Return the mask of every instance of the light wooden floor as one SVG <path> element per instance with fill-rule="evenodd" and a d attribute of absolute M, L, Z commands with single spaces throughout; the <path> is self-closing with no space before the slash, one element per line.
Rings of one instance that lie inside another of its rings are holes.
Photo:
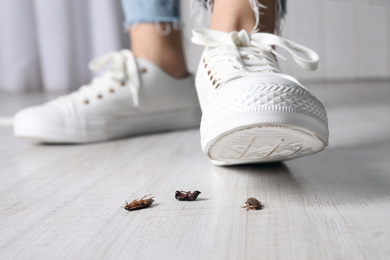
<path fill-rule="evenodd" d="M 319 154 L 282 163 L 228 167 L 213 166 L 201 152 L 198 130 L 165 133 L 87 145 L 42 145 L 13 138 L 11 126 L 0 126 L 0 259 L 260 259 L 390 259 L 390 82 L 343 83 L 341 84 L 308 84 L 309 89 L 323 101 L 328 111 L 331 135 L 329 148 Z M 9 116 L 22 107 L 48 99 L 40 95 L 24 96 L 0 95 L 0 116 Z M 154 195 L 156 202 L 149 208 L 129 213 L 122 208 L 125 202 L 150 193 Z M 196 202 L 178 202 L 174 197 L 175 190 L 196 190 L 202 191 Z M 257 197 L 266 206 L 260 211 L 246 211 L 241 207 L 249 196 Z"/>

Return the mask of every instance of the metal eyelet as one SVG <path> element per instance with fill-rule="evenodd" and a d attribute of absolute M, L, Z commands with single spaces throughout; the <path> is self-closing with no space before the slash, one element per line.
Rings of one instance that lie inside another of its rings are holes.
<path fill-rule="evenodd" d="M 98 94 L 97 97 L 98 99 L 102 99 L 104 97 L 100 94 Z"/>
<path fill-rule="evenodd" d="M 141 71 L 141 73 L 146 73 L 147 72 L 147 68 L 142 68 Z"/>
<path fill-rule="evenodd" d="M 110 88 L 109 91 L 110 93 L 114 93 L 116 91 L 112 88 Z"/>
<path fill-rule="evenodd" d="M 85 103 L 85 105 L 89 104 L 89 100 L 87 99 L 86 99 L 82 101 L 84 105 Z"/>
<path fill-rule="evenodd" d="M 122 87 L 126 85 L 126 82 L 125 81 L 121 81 L 120 84 Z"/>

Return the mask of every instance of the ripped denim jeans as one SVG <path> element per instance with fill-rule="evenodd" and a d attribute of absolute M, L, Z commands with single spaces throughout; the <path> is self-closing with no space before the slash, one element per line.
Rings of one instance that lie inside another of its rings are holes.
<path fill-rule="evenodd" d="M 180 22 L 180 0 L 122 0 L 122 6 L 125 16 L 125 21 L 124 25 L 127 27 L 134 24 L 147 22 L 154 23 L 171 23 L 177 26 Z M 276 8 L 277 18 L 276 24 L 277 26 L 277 33 L 280 26 L 280 21 L 286 13 L 286 0 L 277 0 Z M 253 0 L 247 0 L 250 1 L 256 15 L 256 20 L 258 24 L 260 14 L 257 7 L 262 6 L 261 1 Z M 200 4 L 202 4 L 210 11 L 212 10 L 213 0 L 198 0 Z"/>

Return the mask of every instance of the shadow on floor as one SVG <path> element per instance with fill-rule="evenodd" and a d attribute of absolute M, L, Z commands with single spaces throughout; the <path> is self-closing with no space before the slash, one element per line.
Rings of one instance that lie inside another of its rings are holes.
<path fill-rule="evenodd" d="M 281 195 L 298 199 L 303 197 L 322 201 L 326 204 L 359 205 L 371 203 L 390 201 L 390 141 L 336 148 L 329 148 L 322 152 L 314 155 L 280 163 L 259 164 L 224 167 L 213 166 L 212 173 L 218 175 L 221 183 L 227 178 L 237 178 L 246 175 L 248 179 L 248 190 L 258 189 L 259 192 L 266 191 L 272 192 L 276 196 Z"/>

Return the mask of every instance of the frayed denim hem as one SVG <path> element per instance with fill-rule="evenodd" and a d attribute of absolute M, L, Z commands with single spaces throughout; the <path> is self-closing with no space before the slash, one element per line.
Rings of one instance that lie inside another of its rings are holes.
<path fill-rule="evenodd" d="M 180 0 L 122 0 L 122 6 L 126 19 L 123 26 L 127 29 L 130 26 L 140 23 L 168 23 L 173 25 L 172 28 L 180 28 Z M 194 8 L 192 8 L 192 15 L 196 17 L 196 24 L 200 24 L 204 17 L 204 12 L 207 12 L 210 18 L 212 12 L 214 0 L 191 0 L 192 3 L 197 2 L 198 5 Z M 282 22 L 284 17 L 287 12 L 287 6 L 286 4 L 287 0 L 276 0 L 276 24 L 275 33 L 280 35 L 282 28 Z M 247 0 L 250 2 L 256 18 L 256 23 L 252 32 L 256 32 L 262 23 L 260 21 L 261 15 L 259 8 L 268 8 L 260 2 L 263 2 L 260 0 Z"/>
<path fill-rule="evenodd" d="M 206 9 L 208 14 L 210 18 L 213 8 L 214 0 L 191 0 L 194 7 L 194 2 L 197 2 L 198 4 L 196 8 L 192 8 L 192 15 L 197 15 L 197 19 L 196 24 L 200 24 L 204 17 L 204 12 Z M 287 12 L 287 0 L 276 0 L 276 23 L 275 34 L 281 34 L 282 28 L 282 22 Z M 248 0 L 250 3 L 255 14 L 256 19 L 256 23 L 252 31 L 253 32 L 257 32 L 258 28 L 259 28 L 260 24 L 261 13 L 259 12 L 259 8 L 268 8 L 260 2 L 263 2 L 260 0 Z"/>
<path fill-rule="evenodd" d="M 127 28 L 132 25 L 139 23 L 172 23 L 178 25 L 180 22 L 180 1 L 176 0 L 122 0 L 122 7 L 126 20 L 125 18 L 124 26 Z"/>
<path fill-rule="evenodd" d="M 172 27 L 175 28 L 180 28 L 181 26 L 181 22 L 179 18 L 165 17 L 156 17 L 152 19 L 143 18 L 139 19 L 135 19 L 127 20 L 123 23 L 123 25 L 125 29 L 129 28 L 130 26 L 134 26 L 140 23 L 157 23 L 172 24 Z"/>

